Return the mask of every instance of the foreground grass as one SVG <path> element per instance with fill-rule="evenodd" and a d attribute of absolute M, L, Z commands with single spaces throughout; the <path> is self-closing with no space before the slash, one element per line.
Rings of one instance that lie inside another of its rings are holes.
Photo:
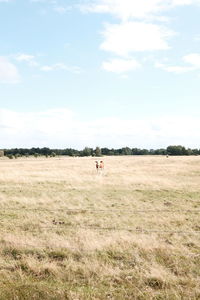
<path fill-rule="evenodd" d="M 105 173 L 96 175 L 94 159 L 86 158 L 19 159 L 12 161 L 0 159 L 0 299 L 100 299 L 200 299 L 200 227 L 199 223 L 200 199 L 199 177 L 200 173 L 200 157 L 125 157 L 105 157 Z"/>

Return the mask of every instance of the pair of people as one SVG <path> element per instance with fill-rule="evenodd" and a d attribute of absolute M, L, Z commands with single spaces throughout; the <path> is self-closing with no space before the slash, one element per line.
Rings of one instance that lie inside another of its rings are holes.
<path fill-rule="evenodd" d="M 96 165 L 96 169 L 98 173 L 99 169 L 101 172 L 104 168 L 104 163 L 101 159 L 101 161 L 95 161 Z"/>

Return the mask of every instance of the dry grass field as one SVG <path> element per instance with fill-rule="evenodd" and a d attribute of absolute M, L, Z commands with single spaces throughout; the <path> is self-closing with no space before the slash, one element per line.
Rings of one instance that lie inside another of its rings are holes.
<path fill-rule="evenodd" d="M 147 300 L 156 299 L 200 299 L 200 157 L 130 157 L 104 157 L 105 169 L 103 174 L 96 174 L 94 158 L 23 158 L 14 160 L 0 159 L 0 300 L 37 299 L 47 300 L 68 299 L 72 300 L 107 299 L 143 299 Z"/>

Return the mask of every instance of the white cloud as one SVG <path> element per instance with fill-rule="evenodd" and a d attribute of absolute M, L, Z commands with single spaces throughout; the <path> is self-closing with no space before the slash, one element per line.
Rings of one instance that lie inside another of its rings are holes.
<path fill-rule="evenodd" d="M 161 11 L 167 7 L 168 1 L 166 0 L 165 1 L 159 0 L 139 0 L 141 1 L 135 0 L 99 0 L 92 2 L 91 3 L 84 6 L 82 6 L 85 10 L 86 11 L 90 12 L 103 13 L 108 13 L 113 15 L 124 21 L 126 21 L 130 19 L 131 18 L 137 18 L 142 19 L 147 17 L 153 14 L 157 13 Z"/>
<path fill-rule="evenodd" d="M 169 72 L 178 74 L 185 73 L 191 71 L 193 71 L 193 67 L 183 66 L 169 66 L 161 63 L 157 63 L 156 62 L 155 67 L 163 70 Z"/>
<path fill-rule="evenodd" d="M 40 70 L 43 71 L 47 72 L 52 71 L 55 69 L 51 66 L 46 66 L 48 65 L 41 67 Z"/>
<path fill-rule="evenodd" d="M 172 4 L 172 0 L 139 0 L 97 0 L 95 1 L 90 1 L 89 4 L 82 5 L 82 9 L 88 12 L 101 13 L 107 13 L 113 15 L 119 19 L 119 23 L 115 24 L 106 24 L 102 35 L 104 40 L 99 47 L 103 50 L 108 51 L 120 56 L 128 56 L 133 52 L 156 51 L 169 49 L 168 39 L 175 34 L 173 31 L 157 23 L 152 22 L 154 21 L 162 22 L 169 19 L 159 14 L 169 8 Z"/>
<path fill-rule="evenodd" d="M 200 4 L 200 0 L 171 0 L 171 6 L 183 6 L 187 5 L 185 6 L 190 5 L 198 5 Z"/>
<path fill-rule="evenodd" d="M 132 59 L 111 59 L 111 60 L 103 62 L 102 67 L 103 69 L 109 72 L 120 73 L 125 73 L 130 71 L 135 70 L 141 67 L 141 66 L 136 60 Z"/>
<path fill-rule="evenodd" d="M 23 53 L 21 54 L 14 55 L 12 56 L 16 61 L 20 62 L 24 62 L 28 64 L 29 66 L 33 67 L 37 67 L 42 71 L 47 72 L 59 70 L 67 71 L 76 74 L 80 74 L 82 70 L 81 69 L 80 67 L 76 66 L 70 66 L 64 63 L 58 63 L 50 65 L 45 65 L 43 66 L 36 61 L 36 57 L 33 55 L 27 54 L 23 54 Z"/>
<path fill-rule="evenodd" d="M 198 69 L 199 67 L 200 69 L 200 54 L 196 53 L 193 53 L 189 54 L 183 57 L 183 60 L 187 63 L 191 64 L 193 67 Z"/>
<path fill-rule="evenodd" d="M 16 60 L 21 61 L 28 61 L 28 62 L 34 59 L 34 56 L 33 55 L 23 54 L 20 54 L 16 55 Z"/>
<path fill-rule="evenodd" d="M 58 6 L 58 5 L 54 7 L 54 11 L 60 14 L 64 14 L 72 9 L 72 7 L 70 6 Z"/>
<path fill-rule="evenodd" d="M 157 68 L 159 68 L 165 71 L 179 74 L 193 71 L 200 70 L 200 54 L 196 53 L 192 53 L 187 55 L 183 57 L 182 56 L 182 61 L 183 61 L 188 64 L 187 65 L 181 66 L 176 66 L 178 65 L 172 66 L 171 66 L 164 64 L 160 63 L 156 63 L 155 66 Z"/>
<path fill-rule="evenodd" d="M 124 21 L 127 21 L 131 19 L 145 19 L 155 17 L 159 14 L 165 11 L 173 8 L 177 6 L 196 5 L 200 4 L 200 0 L 142 0 L 96 0 L 94 1 L 90 1 L 90 3 L 82 6 L 82 10 L 89 12 L 102 13 L 106 13 L 111 14 Z"/>
<path fill-rule="evenodd" d="M 21 144 L 26 146 L 37 145 L 37 144 L 41 146 L 49 143 L 53 143 L 59 140 L 61 143 L 62 137 L 65 138 L 64 132 L 70 130 L 73 125 L 72 114 L 71 110 L 65 109 L 59 109 L 49 110 L 41 112 L 18 112 L 2 109 L 0 111 L 0 137 L 5 145 L 12 146 Z"/>
<path fill-rule="evenodd" d="M 6 58 L 4 57 L 0 57 L 0 83 L 18 83 L 20 80 L 20 76 L 17 67 L 13 64 Z"/>
<path fill-rule="evenodd" d="M 44 4 L 55 12 L 60 14 L 62 15 L 63 13 L 63 15 L 67 12 L 72 10 L 75 6 L 76 5 L 63 5 L 58 2 L 60 1 L 54 0 L 30 0 L 31 3 L 42 4 Z M 42 14 L 46 14 L 47 12 L 47 10 L 41 10 L 40 13 Z"/>
<path fill-rule="evenodd" d="M 43 65 L 37 62 L 36 60 L 36 56 L 28 54 L 22 53 L 18 54 L 9 56 L 18 62 L 28 64 L 28 66 L 33 67 L 37 67 L 40 71 L 47 72 L 59 70 L 67 71 L 76 74 L 80 74 L 82 71 L 80 67 L 76 66 L 71 66 L 64 63 L 57 63 L 50 65 Z"/>
<path fill-rule="evenodd" d="M 65 14 L 67 10 L 65 7 L 60 6 L 56 6 L 55 8 L 54 6 L 54 11 L 58 12 L 60 14 Z"/>
<path fill-rule="evenodd" d="M 127 23 L 115 24 L 107 24 L 104 33 L 103 31 L 104 41 L 101 45 L 101 49 L 112 52 L 119 55 L 124 56 L 128 55 L 134 51 L 145 51 L 162 50 L 169 49 L 169 44 L 168 46 L 167 40 L 173 33 L 167 29 L 165 27 L 153 24 L 140 22 L 125 22 Z"/>
<path fill-rule="evenodd" d="M 100 46 L 103 50 L 111 52 L 120 56 L 128 56 L 135 51 L 150 51 L 165 50 L 171 48 L 169 44 L 169 38 L 176 34 L 167 27 L 161 26 L 161 22 L 169 21 L 168 17 L 165 16 L 166 12 L 180 6 L 198 5 L 200 4 L 200 0 L 124 0 L 88 0 L 86 4 L 81 5 L 81 8 L 84 12 L 110 14 L 119 20 L 118 24 L 107 24 L 102 34 L 104 39 Z M 174 66 L 170 67 L 167 66 L 168 71 L 180 73 L 190 71 L 191 67 Z"/>
<path fill-rule="evenodd" d="M 48 72 L 57 70 L 61 70 L 68 71 L 75 74 L 80 74 L 82 69 L 77 66 L 69 66 L 63 63 L 58 63 L 56 64 L 43 66 L 39 69 L 42 71 Z"/>
<path fill-rule="evenodd" d="M 20 62 L 24 62 L 28 63 L 28 65 L 33 67 L 38 66 L 38 64 L 35 60 L 35 56 L 27 54 L 25 54 L 21 53 L 23 54 L 18 54 L 14 56 L 15 59 Z"/>
<path fill-rule="evenodd" d="M 181 144 L 190 147 L 198 147 L 197 142 L 200 138 L 200 122 L 199 118 L 173 116 L 166 116 L 153 119 L 140 119 L 136 120 L 132 119 L 128 120 L 113 117 L 100 119 L 93 121 L 81 121 L 78 116 L 68 109 L 57 109 L 40 112 L 18 112 L 0 109 L 0 139 L 2 148 L 11 147 L 29 147 L 36 146 L 41 147 L 45 146 L 62 148 L 66 147 L 81 148 L 88 146 L 94 147 L 97 145 L 108 147 L 121 147 L 125 146 L 134 147 L 143 147 L 152 148 L 165 147 L 171 144 Z"/>

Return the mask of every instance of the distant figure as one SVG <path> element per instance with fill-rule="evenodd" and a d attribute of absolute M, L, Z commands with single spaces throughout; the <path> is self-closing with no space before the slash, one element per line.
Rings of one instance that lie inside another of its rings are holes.
<path fill-rule="evenodd" d="M 102 172 L 104 169 L 104 162 L 102 161 L 100 161 L 99 168 Z"/>
<path fill-rule="evenodd" d="M 98 173 L 99 169 L 99 162 L 97 161 L 95 161 L 96 166 L 96 170 Z"/>
<path fill-rule="evenodd" d="M 102 172 L 104 169 L 104 162 L 102 161 L 95 161 L 97 174 L 98 172 Z"/>

